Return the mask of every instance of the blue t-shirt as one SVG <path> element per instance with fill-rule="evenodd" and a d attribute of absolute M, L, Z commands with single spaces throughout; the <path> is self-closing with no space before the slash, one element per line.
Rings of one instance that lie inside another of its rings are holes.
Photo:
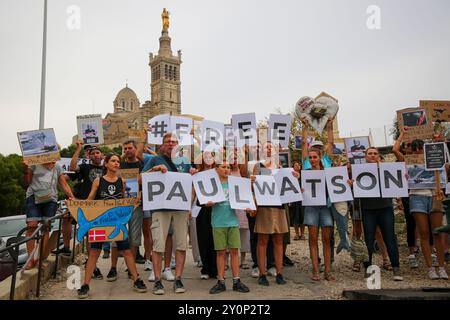
<path fill-rule="evenodd" d="M 324 168 L 328 168 L 332 167 L 332 161 L 328 155 L 329 154 L 326 154 L 322 157 L 321 162 Z M 303 170 L 308 170 L 312 168 L 309 158 L 307 158 L 303 160 L 302 161 Z"/>
<path fill-rule="evenodd" d="M 213 228 L 239 227 L 239 222 L 234 209 L 231 208 L 229 200 L 228 183 L 223 181 L 222 186 L 224 191 L 226 200 L 222 202 L 215 204 L 212 209 L 211 224 Z"/>
<path fill-rule="evenodd" d="M 154 156 L 144 165 L 143 172 L 147 171 L 154 167 L 155 166 L 163 164 L 167 167 L 168 171 L 175 172 L 185 173 L 189 173 L 190 169 L 192 168 L 191 164 L 186 162 L 187 161 L 181 161 L 177 160 L 178 157 L 172 159 L 172 162 L 175 167 L 177 171 L 173 170 L 172 166 L 169 164 L 168 160 L 171 160 L 165 156 L 159 155 L 158 156 Z"/>
<path fill-rule="evenodd" d="M 144 153 L 143 156 L 144 158 L 143 163 L 143 167 L 145 167 L 150 160 L 154 157 L 156 156 L 152 155 L 151 155 L 147 153 Z"/>

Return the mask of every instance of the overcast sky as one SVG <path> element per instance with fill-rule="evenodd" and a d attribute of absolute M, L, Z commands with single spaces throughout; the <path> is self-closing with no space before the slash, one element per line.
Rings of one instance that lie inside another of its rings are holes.
<path fill-rule="evenodd" d="M 118 91 L 125 86 L 126 79 L 142 103 L 150 99 L 150 71 L 148 65 L 148 52 L 157 52 L 161 30 L 161 12 L 164 6 L 170 11 L 170 33 L 174 53 L 180 48 L 184 54 L 181 68 L 182 94 L 182 112 L 201 115 L 211 120 L 226 121 L 234 113 L 255 112 L 260 120 L 278 108 L 285 112 L 290 111 L 301 96 L 315 96 L 324 90 L 339 99 L 340 108 L 338 118 L 341 136 L 363 133 L 368 127 L 375 128 L 376 145 L 384 144 L 383 126 L 392 123 L 396 109 L 417 106 L 420 99 L 450 99 L 450 0 L 421 1 L 417 0 L 270 0 L 181 0 L 163 1 L 151 0 L 48 0 L 47 86 L 45 127 L 54 128 L 60 145 L 67 146 L 76 132 L 76 115 L 96 113 L 106 114 L 113 111 L 113 101 Z M 2 113 L 0 124 L 2 140 L 0 154 L 20 153 L 16 132 L 37 129 L 39 124 L 40 83 L 41 71 L 43 0 L 0 0 L 0 105 Z M 381 8 L 381 30 L 368 30 L 366 22 L 370 15 L 366 11 L 371 4 Z M 68 9 L 72 4 L 80 7 L 81 28 L 73 30 L 67 27 Z"/>

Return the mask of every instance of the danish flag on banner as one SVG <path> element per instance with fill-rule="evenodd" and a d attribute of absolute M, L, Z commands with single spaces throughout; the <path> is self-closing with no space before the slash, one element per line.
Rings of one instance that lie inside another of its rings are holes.
<path fill-rule="evenodd" d="M 89 230 L 88 236 L 89 242 L 104 241 L 106 241 L 106 230 L 102 229 L 96 229 L 92 230 Z"/>

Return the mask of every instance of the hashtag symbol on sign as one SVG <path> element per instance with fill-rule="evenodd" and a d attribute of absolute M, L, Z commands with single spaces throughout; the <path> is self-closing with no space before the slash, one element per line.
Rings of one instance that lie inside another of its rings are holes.
<path fill-rule="evenodd" d="M 154 125 L 151 126 L 154 137 L 157 137 L 158 135 L 161 137 L 163 137 L 166 132 L 165 129 L 168 126 L 163 120 L 160 124 L 157 120 Z"/>

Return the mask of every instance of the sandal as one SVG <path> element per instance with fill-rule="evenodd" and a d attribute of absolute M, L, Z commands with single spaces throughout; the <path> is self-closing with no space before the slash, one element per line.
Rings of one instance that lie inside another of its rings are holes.
<path fill-rule="evenodd" d="M 324 276 L 325 280 L 330 281 L 334 281 L 336 280 L 334 276 L 330 273 L 324 273 Z"/>
<path fill-rule="evenodd" d="M 394 270 L 393 269 L 389 260 L 385 259 L 383 259 L 383 266 L 382 266 L 384 270 L 390 271 Z"/>
<path fill-rule="evenodd" d="M 319 273 L 313 273 L 312 277 L 311 275 L 311 280 L 316 281 L 320 281 L 321 279 Z"/>
<path fill-rule="evenodd" d="M 361 270 L 361 263 L 357 261 L 355 261 L 352 267 L 352 271 L 356 272 L 360 272 Z"/>

